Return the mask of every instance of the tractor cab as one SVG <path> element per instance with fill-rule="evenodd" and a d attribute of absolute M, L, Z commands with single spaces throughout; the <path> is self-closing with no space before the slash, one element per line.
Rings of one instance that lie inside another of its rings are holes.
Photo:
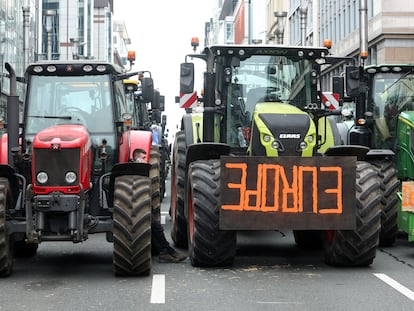
<path fill-rule="evenodd" d="M 209 87 L 207 82 L 205 88 L 204 111 L 211 110 L 216 113 L 214 121 L 210 118 L 204 118 L 203 127 L 203 136 L 199 128 L 196 135 L 202 136 L 205 141 L 213 141 L 225 143 L 236 150 L 253 155 L 312 155 L 315 151 L 319 152 L 328 139 L 324 132 L 329 125 L 316 123 L 316 129 L 305 110 L 311 108 L 317 109 L 321 108 L 318 92 L 318 83 L 316 78 L 320 73 L 320 64 L 324 63 L 329 51 L 325 48 L 301 48 L 262 46 L 239 46 L 235 47 L 219 46 L 214 46 L 207 49 L 199 58 L 204 58 L 207 63 L 206 81 L 211 81 L 215 86 Z M 192 71 L 194 67 L 191 63 L 183 63 L 181 70 L 181 88 L 180 93 L 187 94 L 191 92 L 193 87 Z M 196 58 L 196 54 L 188 56 Z"/>
<path fill-rule="evenodd" d="M 369 90 L 368 97 L 368 109 L 373 112 L 375 125 L 373 145 L 377 148 L 389 148 L 394 149 L 397 137 L 397 120 L 401 112 L 414 111 L 414 65 L 394 64 L 396 65 L 372 65 L 365 68 L 368 79 Z"/>
<path fill-rule="evenodd" d="M 104 148 L 108 160 L 106 170 L 110 169 L 116 161 L 116 146 L 118 137 L 131 126 L 133 113 L 132 108 L 124 91 L 123 78 L 135 73 L 124 73 L 122 69 L 110 64 L 94 62 L 75 62 L 65 63 L 53 62 L 32 64 L 27 69 L 27 79 L 28 85 L 26 97 L 24 117 L 24 149 L 30 151 L 30 147 L 36 134 L 49 127 L 63 124 L 82 125 L 86 128 L 89 134 L 93 148 L 98 152 Z M 94 162 L 95 171 L 101 171 L 102 161 L 97 157 Z"/>

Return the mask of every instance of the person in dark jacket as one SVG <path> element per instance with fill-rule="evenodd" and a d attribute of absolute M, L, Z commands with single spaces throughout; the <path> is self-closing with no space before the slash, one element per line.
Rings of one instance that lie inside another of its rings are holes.
<path fill-rule="evenodd" d="M 182 261 L 186 259 L 187 255 L 181 253 L 172 247 L 168 241 L 165 236 L 163 227 L 156 217 L 151 217 L 151 239 L 152 255 L 158 255 L 159 259 L 159 262 L 173 263 L 177 263 Z M 133 154 L 133 158 L 134 162 L 142 163 L 146 163 L 146 150 L 138 148 L 134 150 Z"/>

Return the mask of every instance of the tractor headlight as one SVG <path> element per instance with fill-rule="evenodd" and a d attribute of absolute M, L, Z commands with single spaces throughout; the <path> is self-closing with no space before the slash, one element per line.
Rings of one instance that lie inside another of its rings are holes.
<path fill-rule="evenodd" d="M 104 65 L 98 65 L 96 68 L 96 70 L 100 72 L 104 72 L 106 70 L 106 66 Z"/>
<path fill-rule="evenodd" d="M 47 183 L 48 179 L 48 174 L 45 172 L 42 171 L 37 174 L 36 179 L 39 184 L 43 184 Z"/>
<path fill-rule="evenodd" d="M 84 65 L 83 68 L 84 71 L 87 72 L 91 72 L 93 69 L 94 68 L 90 65 Z"/>
<path fill-rule="evenodd" d="M 37 73 L 41 73 L 43 71 L 43 67 L 41 66 L 35 66 L 33 69 L 34 72 Z"/>
<path fill-rule="evenodd" d="M 51 73 L 57 72 L 55 71 L 57 70 L 56 66 L 52 65 L 48 65 L 50 66 L 47 66 L 46 70 Z"/>
<path fill-rule="evenodd" d="M 269 135 L 264 135 L 263 137 L 263 141 L 267 143 L 268 142 L 270 142 L 271 138 L 271 136 Z"/>
<path fill-rule="evenodd" d="M 310 143 L 314 142 L 313 141 L 313 136 L 308 136 L 307 138 L 307 142 Z"/>
<path fill-rule="evenodd" d="M 75 182 L 77 178 L 77 176 L 75 172 L 71 171 L 70 171 L 65 174 L 65 181 L 69 184 L 71 184 Z"/>
<path fill-rule="evenodd" d="M 276 149 L 277 151 L 280 147 L 280 143 L 276 140 L 272 142 L 272 148 Z"/>
<path fill-rule="evenodd" d="M 299 144 L 300 150 L 303 150 L 307 148 L 307 143 L 304 141 L 300 142 L 300 146 Z"/>

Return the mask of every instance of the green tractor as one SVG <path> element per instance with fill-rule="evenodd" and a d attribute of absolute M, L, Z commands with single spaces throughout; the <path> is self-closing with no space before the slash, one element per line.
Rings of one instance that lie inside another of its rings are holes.
<path fill-rule="evenodd" d="M 398 191 L 400 184 L 397 173 L 396 158 L 394 143 L 396 119 L 390 116 L 388 109 L 385 105 L 386 93 L 378 94 L 384 91 L 384 82 L 381 75 L 391 68 L 390 67 L 372 66 L 365 67 L 365 62 L 368 57 L 368 16 L 367 1 L 360 1 L 360 50 L 358 62 L 358 66 L 345 65 L 345 76 L 333 77 L 333 92 L 339 94 L 340 102 L 344 104 L 342 108 L 343 116 L 342 121 L 337 124 L 343 144 L 368 147 L 369 151 L 364 158 L 375 168 L 380 185 L 381 221 L 380 246 L 390 246 L 395 242 L 398 231 Z M 346 89 L 346 98 L 343 90 Z M 391 74 L 389 78 L 395 79 Z M 346 83 L 346 88 L 344 84 L 344 78 Z"/>
<path fill-rule="evenodd" d="M 187 58 L 204 60 L 206 64 L 204 75 L 204 97 L 196 112 L 184 114 L 180 130 L 176 133 L 173 148 L 171 179 L 171 197 L 172 239 L 177 246 L 188 246 L 191 263 L 195 266 L 220 266 L 232 264 L 236 255 L 237 231 L 252 230 L 292 230 L 298 246 L 322 246 L 326 263 L 335 266 L 368 266 L 375 258 L 381 232 L 381 185 L 376 168 L 367 159 L 370 148 L 359 145 L 345 145 L 336 121 L 341 111 L 328 109 L 321 103 L 320 77 L 322 65 L 330 66 L 332 59 L 327 48 L 254 45 L 219 45 L 205 48 L 201 54 L 189 54 L 180 69 L 180 94 L 193 94 L 195 69 L 193 62 L 187 62 Z"/>
<path fill-rule="evenodd" d="M 368 96 L 367 101 L 373 112 L 373 116 L 375 127 L 373 139 L 373 143 L 380 148 L 386 148 L 394 150 L 396 154 L 395 161 L 398 174 L 398 179 L 401 183 L 395 183 L 395 177 L 388 174 L 388 178 L 394 185 L 390 194 L 398 190 L 397 195 L 393 195 L 389 200 L 392 204 L 393 232 L 397 226 L 397 217 L 398 219 L 398 228 L 407 233 L 409 241 L 414 241 L 414 208 L 412 180 L 414 179 L 414 142 L 413 138 L 414 120 L 414 64 L 385 64 L 381 65 L 373 65 L 365 67 L 365 74 L 368 84 Z"/>

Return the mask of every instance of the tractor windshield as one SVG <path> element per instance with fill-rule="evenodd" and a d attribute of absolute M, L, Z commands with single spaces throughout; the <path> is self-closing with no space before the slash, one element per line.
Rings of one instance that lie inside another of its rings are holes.
<path fill-rule="evenodd" d="M 374 117 L 376 126 L 379 131 L 379 142 L 385 143 L 388 141 L 392 141 L 395 136 L 398 115 L 401 111 L 414 110 L 414 74 L 410 71 L 408 72 L 397 72 L 377 73 L 372 80 L 372 98 Z"/>
<path fill-rule="evenodd" d="M 311 98 L 309 73 L 312 69 L 311 62 L 305 59 L 292 59 L 287 56 L 261 55 L 254 55 L 243 60 L 236 66 L 227 67 L 224 71 L 224 82 L 226 78 L 226 75 L 231 77 L 231 81 L 227 85 L 223 93 L 216 92 L 216 99 L 226 93 L 227 111 L 227 123 L 230 129 L 239 129 L 236 131 L 232 130 L 227 132 L 227 142 L 236 146 L 240 143 L 239 133 L 241 128 L 249 127 L 256 104 L 262 102 L 287 103 L 302 108 L 311 102 Z"/>
<path fill-rule="evenodd" d="M 74 124 L 83 124 L 92 133 L 109 132 L 113 132 L 114 125 L 110 89 L 109 75 L 60 76 L 40 76 L 32 75 L 28 92 L 28 96 L 26 102 L 27 106 L 26 116 L 27 120 L 26 134 L 32 135 L 50 126 L 69 123 Z"/>

